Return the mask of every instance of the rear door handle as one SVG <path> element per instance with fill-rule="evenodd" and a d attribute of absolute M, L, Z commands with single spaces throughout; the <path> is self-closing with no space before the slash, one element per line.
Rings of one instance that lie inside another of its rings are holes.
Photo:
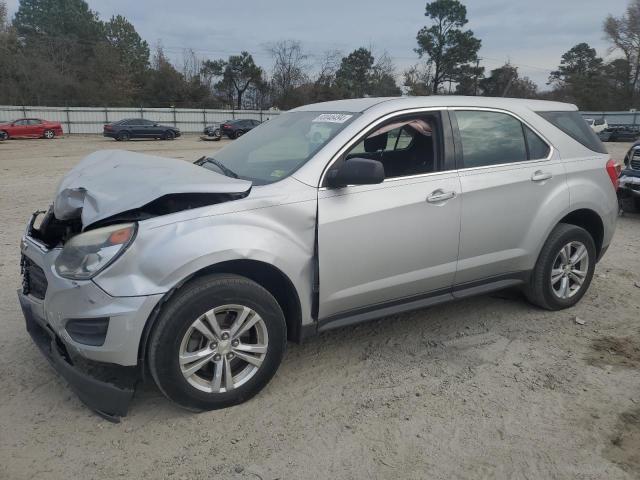
<path fill-rule="evenodd" d="M 545 172 L 541 170 L 538 170 L 532 175 L 531 180 L 535 182 L 540 182 L 551 179 L 553 177 L 552 173 L 548 172 Z"/>
<path fill-rule="evenodd" d="M 428 196 L 426 200 L 429 203 L 439 203 L 444 202 L 453 198 L 457 195 L 455 191 L 448 191 L 446 192 L 440 189 L 437 189 Z"/>

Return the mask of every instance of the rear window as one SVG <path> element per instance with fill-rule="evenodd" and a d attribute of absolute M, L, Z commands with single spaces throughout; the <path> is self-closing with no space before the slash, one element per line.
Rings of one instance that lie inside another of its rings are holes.
<path fill-rule="evenodd" d="M 536 112 L 541 116 L 565 133 L 592 151 L 606 154 L 607 150 L 598 137 L 580 114 L 576 111 L 561 111 L 557 112 Z"/>

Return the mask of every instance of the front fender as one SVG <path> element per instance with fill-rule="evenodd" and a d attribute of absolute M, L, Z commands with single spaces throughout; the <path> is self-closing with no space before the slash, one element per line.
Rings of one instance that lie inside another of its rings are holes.
<path fill-rule="evenodd" d="M 279 269 L 290 279 L 299 296 L 303 313 L 310 311 L 316 213 L 315 201 L 302 201 L 222 215 L 208 216 L 146 228 L 142 221 L 136 239 L 120 259 L 93 280 L 111 296 L 139 296 L 165 293 L 196 272 L 219 263 L 234 260 L 255 260 L 269 264 Z"/>

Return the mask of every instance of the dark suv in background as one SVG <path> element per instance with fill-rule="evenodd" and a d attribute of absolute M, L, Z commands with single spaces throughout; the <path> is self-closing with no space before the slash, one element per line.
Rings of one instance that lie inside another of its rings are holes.
<path fill-rule="evenodd" d="M 239 119 L 237 120 L 227 121 L 220 126 L 222 134 L 232 139 L 235 139 L 259 125 L 261 122 L 257 120 L 249 119 Z"/>
<path fill-rule="evenodd" d="M 119 121 L 104 125 L 103 134 L 106 137 L 110 137 L 120 141 L 125 141 L 134 138 L 157 138 L 165 140 L 172 140 L 180 136 L 181 132 L 177 127 L 159 124 L 153 121 L 144 119 L 124 119 Z"/>

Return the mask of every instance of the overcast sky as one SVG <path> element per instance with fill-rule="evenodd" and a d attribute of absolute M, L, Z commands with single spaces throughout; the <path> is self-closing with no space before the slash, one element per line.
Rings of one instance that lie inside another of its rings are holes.
<path fill-rule="evenodd" d="M 282 39 L 299 39 L 307 52 L 317 57 L 327 50 L 337 49 L 347 53 L 361 46 L 373 46 L 374 53 L 387 50 L 400 71 L 419 60 L 414 52 L 416 32 L 428 22 L 424 14 L 425 0 L 323 0 L 319 2 L 307 2 L 303 0 L 246 0 L 222 2 L 215 0 L 108 0 L 88 0 L 89 5 L 105 19 L 119 12 L 133 23 L 141 36 L 153 46 L 160 40 L 173 60 L 180 63 L 184 48 L 193 48 L 199 57 L 218 58 L 246 50 L 252 53 L 257 63 L 269 70 L 271 60 L 265 50 L 265 44 Z M 556 68 L 563 53 L 577 43 L 586 42 L 597 49 L 599 55 L 606 57 L 608 44 L 603 38 L 602 23 L 607 14 L 622 15 L 628 0 L 466 0 L 470 28 L 483 41 L 480 54 L 487 69 L 496 68 L 508 60 L 544 88 L 550 70 Z M 17 9 L 18 0 L 8 0 L 11 14 Z"/>

